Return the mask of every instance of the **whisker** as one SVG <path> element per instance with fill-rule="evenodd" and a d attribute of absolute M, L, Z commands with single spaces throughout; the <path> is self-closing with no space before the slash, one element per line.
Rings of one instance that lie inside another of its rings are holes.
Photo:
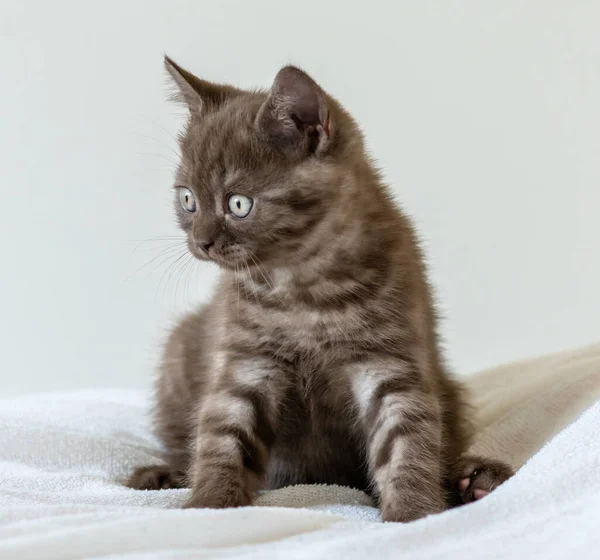
<path fill-rule="evenodd" d="M 172 175 L 176 172 L 175 171 L 173 168 L 150 168 L 147 170 L 152 171 L 156 171 L 167 172 Z"/>
<path fill-rule="evenodd" d="M 263 277 L 268 286 L 273 290 L 274 288 L 272 281 L 272 278 L 267 278 L 267 277 L 260 264 L 258 257 L 252 253 L 250 253 L 250 257 L 256 266 Z"/>
<path fill-rule="evenodd" d="M 239 321 L 240 309 L 240 288 L 239 271 L 237 263 L 235 266 L 235 278 L 237 290 L 237 313 L 238 319 Z"/>
<path fill-rule="evenodd" d="M 257 304 L 259 303 L 258 300 L 256 289 L 255 287 L 253 278 L 249 267 L 247 263 L 245 261 L 244 263 L 245 265 L 249 276 L 250 276 L 251 283 L 254 297 Z"/>
<path fill-rule="evenodd" d="M 169 243 L 165 243 L 161 245 L 153 247 L 147 247 L 141 248 L 133 252 L 142 253 L 146 253 L 155 251 L 160 250 L 165 250 L 172 247 L 181 246 L 181 242 L 171 242 Z"/>
<path fill-rule="evenodd" d="M 195 291 L 199 285 L 198 275 L 198 271 L 201 267 L 199 262 L 195 259 L 194 259 L 190 269 L 191 271 L 189 276 L 189 280 L 191 288 L 188 288 Z M 195 294 L 192 294 L 192 298 L 193 296 Z M 188 296 L 189 298 L 189 293 Z"/>
<path fill-rule="evenodd" d="M 162 159 L 171 163 L 177 167 L 179 166 L 179 162 L 170 158 L 170 157 L 166 156 L 162 154 L 158 154 L 143 152 L 137 152 L 138 156 L 139 155 L 154 157 Z"/>
<path fill-rule="evenodd" d="M 163 281 L 168 273 L 173 270 L 182 255 L 173 255 L 173 260 L 163 271 L 160 277 L 155 293 L 155 301 L 159 300 L 159 292 L 160 294 L 161 311 L 164 307 L 164 303 L 168 284 L 167 280 L 163 286 Z M 161 293 L 161 285 L 163 289 Z"/>
<path fill-rule="evenodd" d="M 175 136 L 164 127 L 154 120 L 146 115 L 141 114 L 139 115 L 145 118 L 150 122 L 162 130 L 168 135 L 177 143 L 179 143 L 179 142 Z"/>
<path fill-rule="evenodd" d="M 196 263 L 196 259 L 191 254 L 192 258 L 188 260 L 187 271 L 184 286 L 184 299 L 186 302 L 189 301 L 189 285 L 190 279 L 194 272 Z"/>
<path fill-rule="evenodd" d="M 197 270 L 199 263 L 197 259 L 192 255 L 192 258 L 190 260 L 186 276 L 185 285 L 185 297 L 187 302 L 191 304 L 190 287 L 190 281 L 192 281 L 192 278 Z M 192 287 L 197 284 L 192 283 Z"/>
<path fill-rule="evenodd" d="M 186 264 L 189 258 L 189 254 L 183 258 L 179 264 L 175 269 L 175 288 L 173 294 L 173 306 L 177 307 L 178 301 L 178 297 L 177 299 L 178 293 L 179 285 L 182 274 Z"/>
<path fill-rule="evenodd" d="M 163 261 L 160 262 L 158 266 L 167 260 L 179 249 L 187 249 L 187 247 L 171 246 L 161 250 L 160 253 L 136 269 L 125 281 L 126 282 L 130 281 L 135 275 L 145 268 L 153 263 L 157 260 L 167 255 L 167 258 Z M 157 268 L 155 266 L 150 272 L 146 278 Z"/>
<path fill-rule="evenodd" d="M 180 257 L 180 253 L 175 252 L 173 253 L 168 255 L 164 260 L 159 263 L 147 274 L 146 279 L 155 271 L 161 266 L 170 260 L 176 258 L 174 259 L 179 259 Z M 187 250 L 187 248 L 183 248 L 181 251 L 181 255 L 185 254 Z"/>
<path fill-rule="evenodd" d="M 156 240 L 156 245 L 152 246 L 141 246 L 146 245 L 148 243 L 138 244 L 131 252 L 132 257 L 136 253 L 152 252 L 165 250 L 172 247 L 181 246 L 185 243 L 183 240 Z"/>
<path fill-rule="evenodd" d="M 173 148 L 166 143 L 156 138 L 144 135 L 136 135 L 139 136 L 139 137 L 154 141 L 161 144 L 171 151 L 177 158 L 181 158 L 181 154 L 179 153 Z"/>
<path fill-rule="evenodd" d="M 166 241 L 178 241 L 185 240 L 187 236 L 178 235 L 180 236 L 158 236 L 142 240 L 130 239 L 132 240 L 127 240 L 128 242 L 137 243 L 137 244 L 133 251 L 137 250 L 140 246 L 148 243 Z"/>
<path fill-rule="evenodd" d="M 187 247 L 185 249 L 175 260 L 163 273 L 163 276 L 161 276 L 161 280 L 157 289 L 157 296 L 158 294 L 158 288 L 159 288 L 163 278 L 169 269 L 170 271 L 167 277 L 164 286 L 162 300 L 164 303 L 164 298 L 166 294 L 166 290 L 169 283 L 174 273 L 178 270 L 178 266 L 181 264 L 181 260 L 188 255 L 189 255 Z M 175 297 L 176 299 L 176 292 Z M 161 305 L 162 308 L 162 302 Z"/>

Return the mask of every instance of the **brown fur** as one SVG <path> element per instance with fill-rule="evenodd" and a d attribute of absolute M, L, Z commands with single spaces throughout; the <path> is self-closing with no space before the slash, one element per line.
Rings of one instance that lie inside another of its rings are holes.
<path fill-rule="evenodd" d="M 190 189 L 198 208 L 186 213 L 176 196 L 176 212 L 192 253 L 201 260 L 214 260 L 223 270 L 219 285 L 209 304 L 183 320 L 168 339 L 158 382 L 156 428 L 166 447 L 166 465 L 140 468 L 131 478 L 130 487 L 152 489 L 190 485 L 192 492 L 187 507 L 224 507 L 250 504 L 256 490 L 300 483 L 336 483 L 368 490 L 378 499 L 384 521 L 408 521 L 474 499 L 473 488 L 491 489 L 512 474 L 508 466 L 478 458 L 463 457 L 470 439 L 461 387 L 446 371 L 439 347 L 433 301 L 417 237 L 409 218 L 393 203 L 374 166 L 365 153 L 362 135 L 347 111 L 303 72 L 290 66 L 280 70 L 270 92 L 251 92 L 204 82 L 166 58 L 166 66 L 191 114 L 181 139 L 182 159 L 175 186 Z M 228 197 L 236 193 L 255 200 L 248 217 L 238 218 L 228 210 Z"/>

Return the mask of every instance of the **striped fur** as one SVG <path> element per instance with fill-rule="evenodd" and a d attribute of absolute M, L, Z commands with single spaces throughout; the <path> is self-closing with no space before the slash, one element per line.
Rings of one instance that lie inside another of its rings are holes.
<path fill-rule="evenodd" d="M 181 140 L 182 159 L 175 183 L 193 191 L 199 209 L 188 214 L 176 203 L 177 217 L 188 237 L 190 251 L 200 259 L 210 258 L 222 267 L 222 278 L 209 304 L 180 322 L 167 342 L 157 390 L 156 430 L 166 445 L 166 466 L 146 467 L 135 472 L 129 485 L 141 489 L 191 485 L 190 507 L 224 507 L 250 504 L 256 490 L 300 483 L 337 483 L 364 489 L 378 498 L 384 520 L 408 521 L 465 501 L 494 487 L 511 475 L 507 466 L 481 458 L 464 458 L 469 434 L 461 388 L 445 369 L 436 334 L 436 315 L 419 245 L 411 222 L 391 200 L 375 168 L 365 154 L 362 135 L 350 116 L 307 75 L 289 66 L 279 73 L 270 92 L 247 92 L 199 80 L 167 59 L 167 67 L 190 111 L 190 120 Z M 237 219 L 227 213 L 226 199 L 232 192 L 253 197 L 255 205 L 247 218 Z M 213 242 L 208 255 L 197 248 L 200 240 Z"/>

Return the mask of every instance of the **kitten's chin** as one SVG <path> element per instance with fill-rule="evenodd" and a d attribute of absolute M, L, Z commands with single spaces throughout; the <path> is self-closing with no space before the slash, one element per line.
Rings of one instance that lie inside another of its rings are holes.
<path fill-rule="evenodd" d="M 242 268 L 248 265 L 248 261 L 242 258 L 235 259 L 227 258 L 217 254 L 209 254 L 199 255 L 195 253 L 193 254 L 199 261 L 211 263 L 216 265 L 223 270 L 227 270 L 234 271 L 240 268 Z"/>
<path fill-rule="evenodd" d="M 235 261 L 222 259 L 218 258 L 215 258 L 210 260 L 220 268 L 224 270 L 233 271 L 243 268 L 248 265 L 246 261 L 240 259 Z"/>
<path fill-rule="evenodd" d="M 202 262 L 206 262 L 215 264 L 220 268 L 232 271 L 249 266 L 252 267 L 254 266 L 252 259 L 245 256 L 243 254 L 235 256 L 231 255 L 223 255 L 211 248 L 207 250 L 199 248 L 194 248 L 190 247 L 191 254 L 198 260 Z"/>

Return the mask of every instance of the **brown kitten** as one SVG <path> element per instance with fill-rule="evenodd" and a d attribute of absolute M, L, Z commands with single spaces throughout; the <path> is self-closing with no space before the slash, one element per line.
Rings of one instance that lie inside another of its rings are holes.
<path fill-rule="evenodd" d="M 188 507 L 230 507 L 250 504 L 256 490 L 300 483 L 324 483 L 348 485 L 371 492 L 378 501 L 384 521 L 408 521 L 484 495 L 512 474 L 508 466 L 484 459 L 463 457 L 469 439 L 460 385 L 447 374 L 439 348 L 432 297 L 415 231 L 408 218 L 396 207 L 366 153 L 359 128 L 342 106 L 301 70 L 287 66 L 278 73 L 270 92 L 249 92 L 200 80 L 166 57 L 165 64 L 191 114 L 181 140 L 182 159 L 176 178 L 176 211 L 181 226 L 187 234 L 189 249 L 198 259 L 215 261 L 222 269 L 221 281 L 210 303 L 181 322 L 167 341 L 157 392 L 156 426 L 167 450 L 166 466 L 140 467 L 129 481 L 131 487 L 149 489 L 192 486 Z"/>

